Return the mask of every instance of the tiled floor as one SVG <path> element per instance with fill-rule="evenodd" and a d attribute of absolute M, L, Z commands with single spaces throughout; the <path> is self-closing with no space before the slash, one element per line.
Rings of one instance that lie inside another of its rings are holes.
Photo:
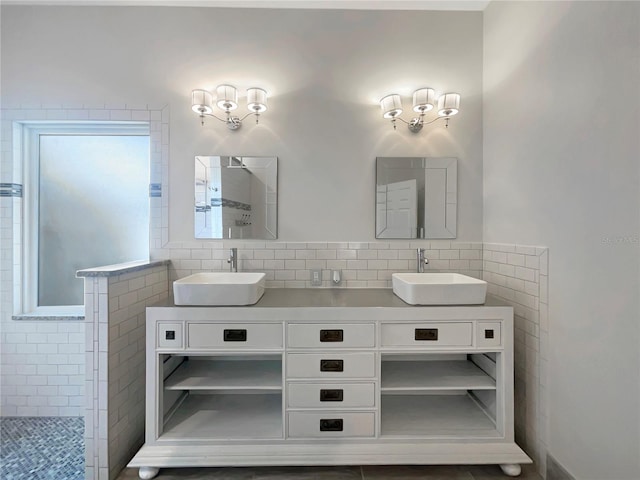
<path fill-rule="evenodd" d="M 0 417 L 0 478 L 4 480 L 84 480 L 84 419 L 80 417 Z"/>
<path fill-rule="evenodd" d="M 72 417 L 1 417 L 0 422 L 1 429 L 0 464 L 0 478 L 5 480 L 84 480 L 84 444 L 83 440 L 84 422 L 82 418 Z M 161 480 L 374 480 L 505 480 L 509 478 L 503 474 L 497 465 L 484 466 L 390 466 L 304 467 L 214 468 L 162 469 L 156 479 Z M 520 480 L 542 480 L 532 466 L 524 466 Z M 138 480 L 138 469 L 125 469 L 116 480 Z"/>
<path fill-rule="evenodd" d="M 271 467 L 249 468 L 204 468 L 162 469 L 156 479 L 161 480 L 480 480 L 505 480 L 511 478 L 504 475 L 498 466 L 389 466 L 335 467 Z M 543 480 L 532 466 L 524 466 L 522 474 L 518 478 L 522 480 Z M 138 469 L 125 469 L 116 480 L 133 480 L 138 479 Z"/>

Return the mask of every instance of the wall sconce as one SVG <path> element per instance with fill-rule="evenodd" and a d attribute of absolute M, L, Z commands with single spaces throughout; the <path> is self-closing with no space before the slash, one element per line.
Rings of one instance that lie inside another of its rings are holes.
<path fill-rule="evenodd" d="M 380 101 L 380 105 L 383 113 L 383 117 L 391 120 L 395 130 L 396 128 L 396 120 L 400 120 L 408 125 L 409 130 L 415 133 L 419 132 L 424 126 L 441 119 L 445 120 L 445 126 L 448 127 L 449 118 L 459 112 L 460 100 L 460 95 L 456 93 L 447 93 L 440 96 L 437 102 L 437 117 L 427 122 L 424 121 L 425 113 L 433 109 L 435 102 L 435 91 L 429 87 L 416 90 L 413 94 L 413 111 L 419 114 L 408 122 L 400 117 L 403 111 L 400 95 L 396 94 L 391 94 L 384 97 Z"/>
<path fill-rule="evenodd" d="M 196 89 L 192 91 L 192 110 L 200 116 L 201 120 L 201 125 L 204 126 L 204 117 L 212 117 L 225 123 L 229 129 L 236 130 L 240 128 L 244 119 L 251 115 L 256 115 L 256 125 L 259 119 L 259 115 L 267 110 L 267 92 L 263 89 L 254 87 L 247 89 L 247 107 L 250 112 L 241 118 L 230 113 L 238 107 L 237 89 L 233 86 L 229 85 L 219 85 L 216 89 L 216 106 L 226 113 L 226 118 L 220 118 L 213 113 L 213 95 L 209 91 L 201 89 Z"/>

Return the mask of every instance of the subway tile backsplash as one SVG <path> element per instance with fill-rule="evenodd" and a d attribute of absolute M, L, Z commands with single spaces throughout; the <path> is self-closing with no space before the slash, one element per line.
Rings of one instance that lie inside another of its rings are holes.
<path fill-rule="evenodd" d="M 425 271 L 454 271 L 478 278 L 482 277 L 483 263 L 482 259 L 483 243 L 477 242 L 429 241 L 422 240 L 407 242 L 243 242 L 239 241 L 207 242 L 173 242 L 157 253 L 162 257 L 172 261 L 170 272 L 172 281 L 200 271 L 228 271 L 229 248 L 238 248 L 238 267 L 240 271 L 257 271 L 266 273 L 266 288 L 311 288 L 310 269 L 322 269 L 322 286 L 312 288 L 335 288 L 330 279 L 333 270 L 340 270 L 342 280 L 338 288 L 391 288 L 391 273 L 413 271 L 417 269 L 416 248 L 424 248 L 429 262 Z"/>

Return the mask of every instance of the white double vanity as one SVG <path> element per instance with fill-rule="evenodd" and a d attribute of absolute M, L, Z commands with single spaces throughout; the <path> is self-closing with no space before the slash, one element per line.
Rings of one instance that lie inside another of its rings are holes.
<path fill-rule="evenodd" d="M 521 464 L 532 461 L 514 442 L 513 369 L 513 309 L 490 298 L 482 305 L 410 306 L 387 289 L 267 289 L 261 299 L 252 306 L 175 306 L 173 299 L 147 309 L 146 443 L 128 465 L 139 468 L 140 478 L 153 478 L 162 467 L 406 464 L 499 464 L 507 475 L 518 476 Z"/>

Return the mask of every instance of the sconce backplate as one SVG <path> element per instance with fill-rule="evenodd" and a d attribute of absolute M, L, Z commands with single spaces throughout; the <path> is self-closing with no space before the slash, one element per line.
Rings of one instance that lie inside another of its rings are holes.
<path fill-rule="evenodd" d="M 408 128 L 409 128 L 411 132 L 416 133 L 420 131 L 423 127 L 423 123 L 422 119 L 418 117 L 414 117 L 408 124 Z"/>
<path fill-rule="evenodd" d="M 239 117 L 235 116 L 229 116 L 226 121 L 227 127 L 231 130 L 235 130 L 239 129 L 242 125 L 241 119 Z"/>

